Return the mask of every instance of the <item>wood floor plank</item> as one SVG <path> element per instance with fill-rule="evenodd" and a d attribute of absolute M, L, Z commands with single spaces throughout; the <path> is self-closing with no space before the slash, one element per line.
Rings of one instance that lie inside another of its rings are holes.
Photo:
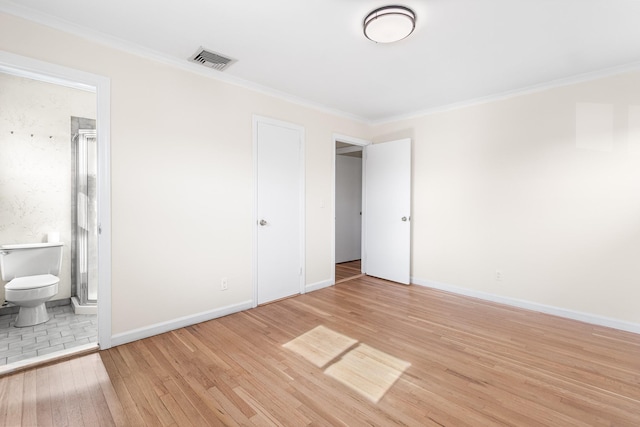
<path fill-rule="evenodd" d="M 137 345 L 135 342 L 128 346 L 120 346 L 115 349 L 125 362 L 129 369 L 127 377 L 123 377 L 128 391 L 135 402 L 141 416 L 147 425 L 168 425 L 173 421 L 170 415 L 164 406 L 157 398 L 150 382 L 157 378 L 155 375 L 148 375 L 151 371 L 144 368 L 148 365 L 147 361 L 136 357 L 133 350 Z"/>
<path fill-rule="evenodd" d="M 0 378 L 0 425 L 42 425 L 193 426 L 216 425 L 269 426 L 504 426 L 640 426 L 640 335 L 588 324 L 421 287 L 401 285 L 364 276 L 334 286 L 75 359 Z M 320 326 L 323 333 L 304 341 L 310 352 L 331 355 L 315 364 L 299 347 L 287 344 Z M 345 336 L 352 345 L 339 352 L 328 348 L 332 343 L 316 336 Z M 381 366 L 385 364 L 404 371 L 391 378 Z M 355 384 L 363 384 L 375 391 L 374 398 Z M 340 381 L 330 375 L 339 371 Z"/>
<path fill-rule="evenodd" d="M 35 426 L 38 425 L 37 416 L 37 385 L 36 370 L 29 370 L 24 373 L 22 401 L 22 417 L 21 422 L 25 425 L 31 425 Z"/>
<path fill-rule="evenodd" d="M 193 424 L 181 407 L 174 396 L 168 393 L 167 393 L 160 396 L 159 397 L 164 406 L 167 410 L 171 417 L 172 422 L 164 425 L 192 426 L 197 424 Z"/>
<path fill-rule="evenodd" d="M 355 277 L 362 276 L 361 264 L 361 260 L 356 260 L 354 261 L 345 262 L 343 263 L 339 263 L 335 265 L 335 283 L 340 283 Z"/>
<path fill-rule="evenodd" d="M 138 407 L 128 390 L 124 379 L 119 369 L 122 364 L 117 359 L 117 353 L 105 351 L 100 353 L 102 363 L 106 371 L 110 381 L 121 404 L 126 420 L 126 425 L 133 425 L 140 426 L 145 425 L 144 421 L 138 410 Z"/>
<path fill-rule="evenodd" d="M 53 415 L 50 383 L 49 380 L 49 367 L 48 367 L 34 371 L 36 375 L 36 383 L 37 425 L 41 427 L 53 426 Z"/>
<path fill-rule="evenodd" d="M 164 384 L 169 396 L 174 400 L 184 414 L 184 417 L 188 420 L 191 425 L 207 425 L 206 421 L 198 411 L 189 398 L 180 388 L 173 379 L 167 379 Z M 177 422 L 180 423 L 182 419 Z"/>
<path fill-rule="evenodd" d="M 9 376 L 0 377 L 0 425 L 4 426 L 7 425 L 7 419 L 9 404 L 9 382 L 11 381 Z"/>
<path fill-rule="evenodd" d="M 120 426 L 128 424 L 124 409 L 102 361 L 103 361 L 99 354 L 94 354 L 86 357 L 88 366 L 87 369 L 91 369 L 95 378 L 101 389 L 109 412 L 109 416 L 116 426 Z M 107 417 L 105 413 L 105 418 Z"/>
<path fill-rule="evenodd" d="M 80 426 L 84 425 L 82 410 L 82 401 L 85 396 L 82 389 L 77 389 L 74 379 L 72 361 L 70 360 L 56 365 L 60 367 L 61 390 L 64 395 L 64 404 L 67 409 L 67 418 L 70 426 Z"/>
<path fill-rule="evenodd" d="M 86 357 L 78 358 L 74 360 L 77 369 L 81 370 L 84 375 L 86 383 L 86 392 L 90 395 L 93 408 L 97 416 L 99 426 L 108 426 L 108 427 L 116 425 L 112 416 L 111 411 L 98 377 L 95 371 L 93 364 L 95 360 L 100 360 L 98 355 L 94 353 Z"/>
<path fill-rule="evenodd" d="M 70 425 L 68 414 L 69 408 L 65 400 L 65 394 L 63 386 L 62 387 L 63 382 L 61 365 L 62 363 L 48 366 L 50 390 L 50 403 L 52 411 L 52 424 L 55 426 L 63 426 Z"/>
<path fill-rule="evenodd" d="M 83 425 L 89 425 L 98 426 L 100 422 L 98 414 L 93 403 L 95 388 L 92 384 L 88 383 L 82 368 L 82 366 L 78 359 L 73 359 L 68 362 L 73 380 L 75 398 L 79 401 Z"/>
<path fill-rule="evenodd" d="M 23 402 L 24 378 L 24 373 L 19 373 L 10 377 L 8 383 L 7 400 L 8 400 L 6 417 L 5 421 L 7 426 L 18 426 L 22 425 L 23 405 L 28 406 L 29 402 Z"/>
<path fill-rule="evenodd" d="M 229 421 L 224 409 L 216 402 L 208 398 L 208 389 L 215 385 L 215 380 L 207 366 L 209 362 L 196 358 L 195 347 L 189 344 L 187 335 L 170 333 L 144 341 L 144 345 L 148 346 L 150 352 L 156 360 L 155 362 L 163 366 L 163 372 L 174 371 L 164 384 L 165 389 L 170 392 L 174 398 L 188 404 L 180 407 L 196 418 L 194 422 L 200 420 L 197 425 L 218 425 L 222 423 L 221 419 Z"/>

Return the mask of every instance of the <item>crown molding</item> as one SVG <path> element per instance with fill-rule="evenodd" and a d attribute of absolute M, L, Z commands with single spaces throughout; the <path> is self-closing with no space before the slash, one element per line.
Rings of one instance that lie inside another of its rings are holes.
<path fill-rule="evenodd" d="M 101 44 L 113 49 L 125 52 L 202 76 L 250 90 L 288 102 L 324 113 L 372 126 L 377 126 L 469 107 L 507 99 L 570 85 L 594 80 L 628 72 L 640 70 L 640 61 L 549 81 L 512 90 L 444 105 L 386 117 L 379 119 L 371 119 L 307 100 L 285 92 L 262 85 L 215 70 L 206 69 L 185 59 L 184 61 L 176 58 L 118 38 L 34 10 L 5 0 L 0 0 L 0 12 L 5 13 L 77 36 L 81 38 Z"/>
<path fill-rule="evenodd" d="M 324 113 L 363 123 L 370 124 L 370 120 L 363 117 L 304 99 L 291 94 L 240 78 L 229 75 L 217 70 L 209 69 L 188 61 L 186 57 L 184 61 L 128 41 L 63 20 L 5 0 L 0 0 L 0 12 L 15 16 L 45 26 L 103 45 L 107 47 L 165 64 L 179 69 L 250 90 Z"/>
<path fill-rule="evenodd" d="M 417 111 L 368 122 L 371 126 L 376 126 L 431 115 L 488 103 L 544 91 L 552 89 L 595 80 L 634 71 L 640 70 L 640 61 L 576 75 L 564 78 L 557 79 L 491 95 L 449 104 L 442 106 Z"/>

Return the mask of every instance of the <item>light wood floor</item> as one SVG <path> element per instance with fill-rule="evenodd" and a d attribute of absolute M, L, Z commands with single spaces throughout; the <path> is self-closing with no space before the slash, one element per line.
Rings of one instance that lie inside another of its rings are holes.
<path fill-rule="evenodd" d="M 0 425 L 89 425 L 234 425 L 337 426 L 344 425 L 473 426 L 500 425 L 525 426 L 640 426 L 640 336 L 414 286 L 404 286 L 366 277 L 332 287 L 50 366 L 43 367 L 0 378 Z M 384 359 L 395 360 L 403 372 L 376 403 L 349 383 L 368 384 L 382 379 Z M 335 347 L 341 352 L 328 362 L 312 363 L 314 356 L 326 356 L 325 350 Z M 355 371 L 345 382 L 329 372 Z M 362 375 L 357 360 L 366 366 L 381 366 Z M 328 336 L 325 348 L 317 336 Z"/>
<path fill-rule="evenodd" d="M 339 283 L 348 280 L 352 278 L 361 276 L 361 260 L 357 260 L 353 261 L 341 263 L 336 264 L 335 269 L 335 283 Z"/>

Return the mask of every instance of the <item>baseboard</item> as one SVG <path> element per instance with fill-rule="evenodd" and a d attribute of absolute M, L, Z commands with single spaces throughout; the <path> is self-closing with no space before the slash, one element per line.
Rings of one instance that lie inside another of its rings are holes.
<path fill-rule="evenodd" d="M 116 346 L 124 344 L 181 328 L 210 320 L 249 309 L 253 307 L 252 301 L 246 301 L 241 303 L 227 306 L 220 308 L 183 317 L 160 323 L 146 327 L 137 329 L 114 335 L 111 338 L 111 346 Z"/>
<path fill-rule="evenodd" d="M 311 284 L 307 284 L 305 287 L 305 292 L 310 292 L 314 291 L 328 287 L 332 285 L 332 281 L 330 279 L 328 280 L 322 281 Z"/>
<path fill-rule="evenodd" d="M 607 327 L 634 333 L 640 334 L 640 324 L 620 320 L 592 314 L 538 303 L 509 297 L 502 296 L 447 284 L 413 277 L 412 276 L 411 283 L 417 285 L 441 290 L 457 294 L 526 309 L 553 315 L 595 325 Z"/>

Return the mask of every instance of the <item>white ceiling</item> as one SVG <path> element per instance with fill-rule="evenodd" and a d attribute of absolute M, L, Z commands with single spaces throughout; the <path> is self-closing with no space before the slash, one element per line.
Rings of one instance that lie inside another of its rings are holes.
<path fill-rule="evenodd" d="M 397 2 L 374 0 L 204 0 L 161 1 L 155 0 L 0 0 L 1 10 L 120 45 L 126 44 L 132 49 L 202 70 L 200 65 L 188 63 L 187 59 L 201 46 L 239 60 L 225 71 L 203 70 L 213 75 L 242 82 L 371 122 L 377 122 L 492 96 L 613 68 L 635 66 L 640 60 L 640 0 L 402 0 Z M 412 8 L 417 14 L 416 30 L 409 38 L 394 44 L 375 44 L 362 35 L 362 21 L 370 10 L 389 4 L 399 4 Z"/>

